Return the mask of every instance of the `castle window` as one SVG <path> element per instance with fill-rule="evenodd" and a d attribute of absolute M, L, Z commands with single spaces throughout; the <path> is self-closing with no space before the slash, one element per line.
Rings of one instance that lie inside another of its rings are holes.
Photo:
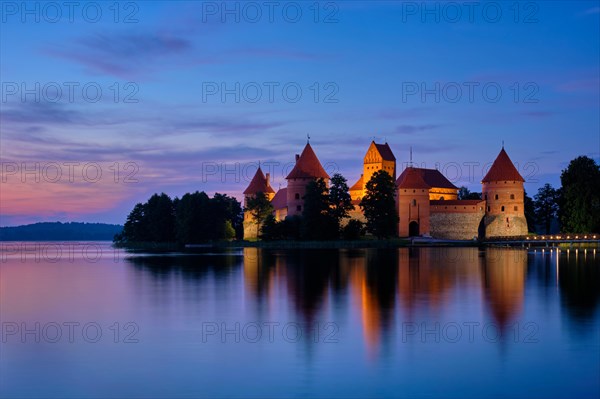
<path fill-rule="evenodd" d="M 300 199 L 300 194 L 299 193 L 295 193 L 295 199 L 298 200 Z"/>
<path fill-rule="evenodd" d="M 510 197 L 511 200 L 514 200 L 515 198 L 514 194 L 511 194 Z"/>
<path fill-rule="evenodd" d="M 416 200 L 417 199 L 413 199 L 412 201 L 412 205 L 415 206 L 417 205 Z"/>
<path fill-rule="evenodd" d="M 490 212 L 490 206 L 487 207 L 487 212 Z"/>
<path fill-rule="evenodd" d="M 503 212 L 505 211 L 505 207 L 503 205 L 501 208 L 502 213 Z"/>
<path fill-rule="evenodd" d="M 299 205 L 297 205 L 296 209 L 297 211 L 301 211 L 301 206 Z"/>
<path fill-rule="evenodd" d="M 442 196 L 441 195 L 440 200 L 444 200 L 446 199 Z"/>
<path fill-rule="evenodd" d="M 495 200 L 498 200 L 499 198 L 498 194 L 495 195 Z"/>
<path fill-rule="evenodd" d="M 413 190 L 413 193 L 416 193 L 416 190 Z"/>
<path fill-rule="evenodd" d="M 514 211 L 518 211 L 518 206 L 514 206 Z"/>
<path fill-rule="evenodd" d="M 485 196 L 485 200 L 489 199 L 487 198 L 487 194 L 485 194 L 484 198 Z"/>

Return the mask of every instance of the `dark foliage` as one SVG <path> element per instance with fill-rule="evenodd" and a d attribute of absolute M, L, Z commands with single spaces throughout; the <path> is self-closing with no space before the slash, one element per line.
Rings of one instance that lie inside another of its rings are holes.
<path fill-rule="evenodd" d="M 236 199 L 223 194 L 217 194 L 211 199 L 206 193 L 197 191 L 193 193 L 187 193 L 180 199 L 171 200 L 166 194 L 155 194 L 144 204 L 138 203 L 128 216 L 122 233 L 114 237 L 114 241 L 120 243 L 138 243 L 143 242 L 162 243 L 177 242 L 181 244 L 195 244 L 213 240 L 230 239 L 243 234 L 242 226 L 243 218 L 241 205 Z"/>
<path fill-rule="evenodd" d="M 562 171 L 561 176 L 561 184 L 559 206 L 559 217 L 563 232 L 582 233 L 600 232 L 600 166 L 591 158 L 584 156 L 580 156 L 570 162 L 567 168 Z"/>
<path fill-rule="evenodd" d="M 395 195 L 396 187 L 393 178 L 385 170 L 381 170 L 374 173 L 371 179 L 366 185 L 366 194 L 361 201 L 360 205 L 364 212 L 365 217 L 367 220 L 367 230 L 379 238 L 387 238 L 397 235 L 397 225 L 399 218 L 396 210 L 395 199 Z"/>

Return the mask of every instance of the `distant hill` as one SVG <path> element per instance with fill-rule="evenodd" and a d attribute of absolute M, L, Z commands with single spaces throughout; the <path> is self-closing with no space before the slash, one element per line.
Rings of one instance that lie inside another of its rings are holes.
<path fill-rule="evenodd" d="M 0 227 L 0 241 L 91 241 L 112 240 L 114 235 L 122 231 L 123 226 L 110 224 L 98 223 L 87 223 L 71 222 L 67 223 L 55 222 L 43 222 L 33 224 L 11 227 Z"/>

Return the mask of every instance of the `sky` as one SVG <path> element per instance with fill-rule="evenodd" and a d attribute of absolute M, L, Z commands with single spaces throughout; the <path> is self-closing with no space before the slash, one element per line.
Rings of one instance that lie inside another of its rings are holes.
<path fill-rule="evenodd" d="M 0 154 L 1 160 L 0 227 L 45 221 L 74 221 L 123 223 L 132 207 L 157 191 L 180 197 L 187 192 L 227 193 L 239 199 L 260 163 L 271 176 L 273 188 L 285 187 L 285 176 L 308 139 L 328 173 L 342 172 L 351 186 L 361 174 L 363 157 L 371 140 L 390 143 L 401 171 L 409 161 L 411 147 L 415 165 L 440 169 L 455 185 L 481 191 L 480 180 L 503 146 L 525 179 L 525 190 L 532 196 L 544 182 L 560 187 L 560 173 L 573 158 L 584 154 L 600 162 L 600 1 L 443 2 L 347 1 L 321 2 L 199 2 L 174 1 L 88 2 L 0 2 L 0 11 Z"/>

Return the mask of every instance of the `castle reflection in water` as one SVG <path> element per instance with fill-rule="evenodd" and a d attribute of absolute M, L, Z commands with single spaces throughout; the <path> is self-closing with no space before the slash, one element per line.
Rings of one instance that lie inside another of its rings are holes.
<path fill-rule="evenodd" d="M 548 251 L 496 248 L 422 248 L 326 250 L 275 250 L 244 248 L 241 253 L 222 253 L 191 256 L 153 257 L 132 257 L 127 260 L 135 265 L 137 286 L 144 286 L 148 278 L 161 280 L 161 284 L 149 282 L 154 292 L 160 286 L 165 300 L 175 295 L 186 297 L 193 306 L 194 302 L 206 307 L 207 297 L 228 298 L 229 305 L 240 309 L 211 313 L 226 319 L 244 313 L 243 320 L 264 321 L 292 321 L 307 324 L 350 320 L 362 326 L 362 338 L 369 352 L 376 352 L 391 337 L 400 335 L 399 329 L 407 323 L 438 322 L 492 322 L 500 332 L 511 329 L 514 323 L 532 321 L 523 319 L 523 312 L 530 295 L 550 297 L 558 290 L 562 307 L 566 309 L 569 323 L 585 325 L 586 321 L 594 317 L 600 301 L 600 270 L 597 266 L 598 258 L 595 250 Z"/>

